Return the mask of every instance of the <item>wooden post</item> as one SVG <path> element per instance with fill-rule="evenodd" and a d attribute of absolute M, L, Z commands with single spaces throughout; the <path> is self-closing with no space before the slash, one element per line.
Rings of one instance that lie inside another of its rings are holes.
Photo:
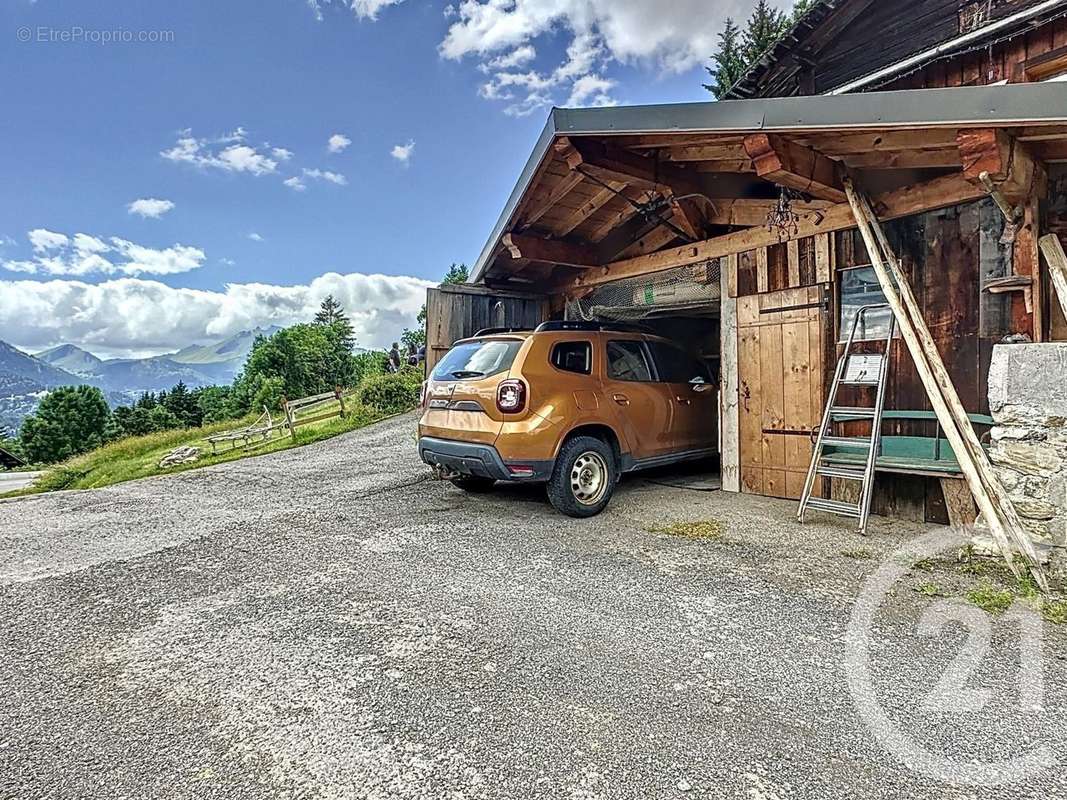
<path fill-rule="evenodd" d="M 339 385 L 334 387 L 335 396 L 340 406 L 340 416 L 344 417 L 345 413 L 345 409 L 343 397 L 342 389 Z"/>
<path fill-rule="evenodd" d="M 295 439 L 295 425 L 293 415 L 286 397 L 282 394 L 281 399 L 282 405 L 290 432 L 291 438 Z"/>
<path fill-rule="evenodd" d="M 846 179 L 845 188 L 857 222 L 888 303 L 898 321 L 901 332 L 937 417 L 954 452 L 977 504 L 1008 566 L 1016 576 L 1021 576 L 1009 535 L 1018 550 L 1028 561 L 1036 582 L 1047 592 L 1047 582 L 1034 549 L 1005 490 L 993 470 L 962 405 L 924 320 L 909 283 L 892 254 L 892 250 L 866 198 L 857 193 L 850 179 Z"/>
<path fill-rule="evenodd" d="M 1040 238 L 1039 242 L 1041 251 L 1044 255 L 1049 267 L 1050 277 L 1064 317 L 1067 320 L 1067 256 L 1059 239 L 1056 234 L 1049 234 Z"/>
<path fill-rule="evenodd" d="M 720 336 L 720 442 L 721 479 L 723 492 L 741 492 L 740 476 L 738 338 L 736 283 L 738 260 L 737 253 L 721 259 Z"/>

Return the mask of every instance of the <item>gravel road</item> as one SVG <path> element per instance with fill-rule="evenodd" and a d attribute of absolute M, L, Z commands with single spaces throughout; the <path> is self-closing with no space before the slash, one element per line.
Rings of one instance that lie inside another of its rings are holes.
<path fill-rule="evenodd" d="M 586 522 L 556 516 L 536 488 L 506 489 L 475 497 L 428 479 L 414 452 L 412 417 L 402 417 L 307 448 L 90 492 L 71 492 L 0 502 L 0 797 L 203 798 L 754 798 L 1047 798 L 1067 793 L 1063 723 L 1067 690 L 1067 639 L 1026 615 L 993 619 L 959 601 L 929 596 L 963 590 L 954 568 L 933 565 L 903 573 L 884 593 L 870 623 L 849 624 L 871 577 L 899 563 L 890 553 L 924 531 L 879 519 L 866 539 L 832 520 L 796 525 L 791 503 L 664 486 L 673 478 L 627 479 L 606 513 Z M 655 529 L 680 520 L 712 521 L 723 534 L 701 541 Z M 871 636 L 867 678 L 850 661 L 859 628 Z M 1041 664 L 1020 679 L 1020 663 Z"/>

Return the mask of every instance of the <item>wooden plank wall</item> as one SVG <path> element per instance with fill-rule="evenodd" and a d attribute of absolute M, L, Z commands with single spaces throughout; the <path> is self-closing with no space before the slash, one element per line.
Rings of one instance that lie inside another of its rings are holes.
<path fill-rule="evenodd" d="M 999 243 L 1004 221 L 990 201 L 981 201 L 888 222 L 887 234 L 908 275 L 925 319 L 967 412 L 988 414 L 988 374 L 993 345 L 1015 330 L 1019 322 L 1011 313 L 1012 296 L 981 291 L 988 280 L 1011 274 L 1012 247 Z M 913 476 L 879 475 L 873 506 L 875 513 L 920 521 L 947 522 L 944 497 L 938 480 Z M 898 338 L 892 349 L 886 409 L 930 410 L 930 404 L 906 346 Z M 868 254 L 856 230 L 836 233 L 837 269 L 869 264 Z M 937 427 L 931 422 L 892 422 L 882 428 L 887 435 L 934 435 Z M 872 405 L 872 389 L 846 388 L 842 393 L 841 405 Z M 865 435 L 870 427 L 863 423 L 852 423 L 844 428 L 847 435 Z M 881 344 L 869 343 L 858 349 L 870 352 L 881 351 Z M 844 350 L 837 346 L 838 357 Z"/>
<path fill-rule="evenodd" d="M 1067 45 L 1067 19 L 1061 18 L 997 45 L 934 64 L 880 88 L 884 90 L 899 89 L 937 88 L 994 84 L 1006 80 L 1013 82 L 1025 80 L 1025 62 Z M 882 6 L 896 12 L 895 4 L 887 3 Z M 882 63 L 892 63 L 894 59 L 887 59 Z M 922 49 L 909 44 L 913 50 Z"/>
<path fill-rule="evenodd" d="M 482 286 L 463 285 L 435 286 L 427 290 L 427 357 L 427 375 L 457 340 L 471 336 L 479 330 L 496 326 L 501 320 L 495 319 L 497 302 L 502 304 L 503 325 L 520 328 L 534 328 L 548 317 L 548 302 L 544 297 L 493 290 Z"/>
<path fill-rule="evenodd" d="M 724 376 L 732 365 L 737 375 L 737 451 L 731 451 L 723 439 L 724 474 L 736 463 L 740 473 L 739 490 L 774 497 L 799 498 L 811 455 L 810 431 L 816 426 L 823 407 L 826 352 L 832 347 L 824 294 L 832 273 L 830 259 L 832 248 L 828 233 L 739 254 L 727 264 L 736 270 L 736 280 L 729 280 L 724 298 L 736 316 L 736 364 L 730 365 L 725 354 L 729 341 L 724 339 Z M 732 387 L 724 382 L 724 394 Z"/>

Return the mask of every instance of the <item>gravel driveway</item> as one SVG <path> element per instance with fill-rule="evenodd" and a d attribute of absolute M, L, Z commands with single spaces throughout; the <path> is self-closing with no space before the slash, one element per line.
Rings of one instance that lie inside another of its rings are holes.
<path fill-rule="evenodd" d="M 987 616 L 969 606 L 912 591 L 954 581 L 951 570 L 906 573 L 890 589 L 870 626 L 870 688 L 876 709 L 858 702 L 848 632 L 857 597 L 891 552 L 923 531 L 878 519 L 864 540 L 834 521 L 797 526 L 790 503 L 664 486 L 668 478 L 626 480 L 606 513 L 589 521 L 556 516 L 537 489 L 500 489 L 490 496 L 469 496 L 431 480 L 413 452 L 413 418 L 402 417 L 310 447 L 114 488 L 0 501 L 0 797 L 636 798 L 1051 797 L 1067 791 L 1063 765 L 1067 646 L 1059 629 Z M 713 521 L 723 534 L 702 541 L 652 529 L 681 520 Z M 1020 680 L 1020 665 L 1039 646 L 1044 681 Z M 934 690 L 954 658 L 963 671 L 938 701 Z M 958 621 L 935 625 L 937 610 L 972 621 L 973 635 Z M 967 786 L 977 779 L 1018 782 L 996 788 Z M 1034 763 L 990 764 L 1037 753 Z M 959 654 L 976 654 L 972 675 Z"/>

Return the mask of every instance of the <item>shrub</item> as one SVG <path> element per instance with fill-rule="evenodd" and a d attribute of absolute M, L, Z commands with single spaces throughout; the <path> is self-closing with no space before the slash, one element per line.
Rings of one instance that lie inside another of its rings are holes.
<path fill-rule="evenodd" d="M 410 372 L 403 371 L 393 374 L 373 375 L 365 380 L 359 388 L 357 393 L 360 403 L 373 408 L 384 414 L 392 414 L 401 413 L 414 407 L 417 403 L 422 374 L 416 373 L 417 379 L 413 380 Z"/>

